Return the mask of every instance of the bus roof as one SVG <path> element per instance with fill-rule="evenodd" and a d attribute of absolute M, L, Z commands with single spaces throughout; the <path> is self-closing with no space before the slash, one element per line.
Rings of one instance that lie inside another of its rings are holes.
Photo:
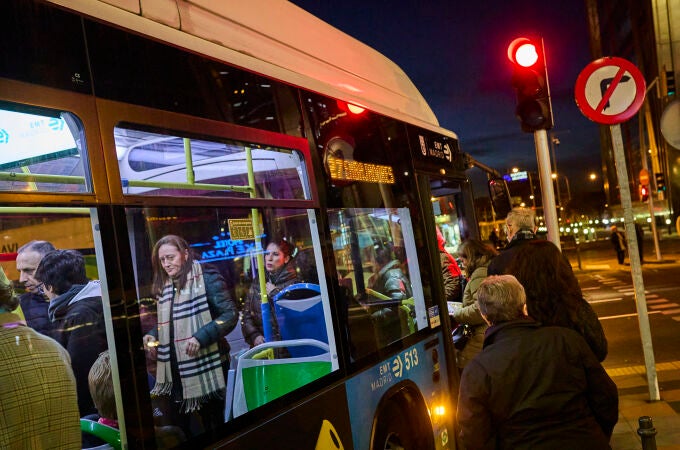
<path fill-rule="evenodd" d="M 400 67 L 380 53 L 286 0 L 168 0 L 161 2 L 154 0 L 48 0 L 53 3 L 98 19 L 167 42 L 194 52 L 206 55 L 285 82 L 365 107 L 375 112 L 453 137 L 454 133 L 440 127 L 436 117 L 422 95 Z"/>

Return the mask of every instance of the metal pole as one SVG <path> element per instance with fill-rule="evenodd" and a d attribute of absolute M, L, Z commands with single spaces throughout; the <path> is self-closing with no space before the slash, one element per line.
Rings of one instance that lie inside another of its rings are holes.
<path fill-rule="evenodd" d="M 650 327 L 640 261 L 636 236 L 634 226 L 634 221 L 627 169 L 620 126 L 618 124 L 610 127 L 620 194 L 624 215 L 625 231 L 629 252 L 629 257 L 631 264 L 631 272 L 634 289 L 640 331 L 649 389 L 650 401 L 660 401 L 660 396 L 654 358 Z"/>
<path fill-rule="evenodd" d="M 657 449 L 655 437 L 657 432 L 653 424 L 652 418 L 648 416 L 642 416 L 638 418 L 639 423 L 639 427 L 637 432 L 641 439 L 642 447 L 643 450 L 655 450 Z"/>
<path fill-rule="evenodd" d="M 530 198 L 532 202 L 532 206 L 535 211 L 536 208 L 534 190 L 531 172 L 527 170 L 530 192 Z"/>
<path fill-rule="evenodd" d="M 563 220 L 562 203 L 559 184 L 559 177 L 558 173 L 555 152 L 555 147 L 559 145 L 560 143 L 559 139 L 555 137 L 553 133 L 551 133 L 550 141 L 552 153 L 552 162 L 553 166 L 552 170 L 555 175 L 556 197 L 556 201 L 557 205 L 560 209 L 559 218 Z"/>
<path fill-rule="evenodd" d="M 561 248 L 559 233 L 559 228 L 556 211 L 554 192 L 552 188 L 552 181 L 550 167 L 550 161 L 547 136 L 546 130 L 536 130 L 534 134 L 535 143 L 540 183 L 541 185 L 543 209 L 548 235 L 548 240 L 555 244 L 560 250 Z"/>
<path fill-rule="evenodd" d="M 648 207 L 651 220 L 651 227 L 657 262 L 662 260 L 659 242 L 659 237 L 656 224 L 656 220 L 654 210 L 654 196 L 657 192 L 649 192 L 648 199 Z M 644 144 L 644 133 L 640 132 L 640 136 L 641 146 L 640 150 L 641 152 L 642 168 L 649 172 L 646 147 Z M 650 138 L 650 148 L 652 145 L 652 141 L 654 138 L 652 130 L 648 129 L 651 122 L 648 121 L 647 125 Z M 645 103 L 645 116 L 647 117 L 649 113 L 649 104 L 646 98 Z M 656 176 L 653 170 L 650 176 L 650 183 L 648 184 L 648 188 L 652 187 L 651 178 Z M 654 180 L 654 186 L 656 189 L 656 180 Z M 642 127 L 642 121 L 640 121 L 640 127 Z"/>

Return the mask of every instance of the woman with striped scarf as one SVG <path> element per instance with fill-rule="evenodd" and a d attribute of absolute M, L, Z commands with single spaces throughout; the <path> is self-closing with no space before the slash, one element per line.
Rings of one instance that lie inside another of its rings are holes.
<path fill-rule="evenodd" d="M 152 252 L 152 264 L 154 273 L 153 290 L 157 298 L 158 326 L 143 337 L 145 348 L 156 354 L 157 364 L 155 385 L 151 391 L 152 395 L 170 397 L 172 421 L 182 428 L 186 436 L 192 436 L 217 427 L 224 422 L 224 396 L 226 376 L 229 364 L 229 346 L 225 337 L 235 326 L 238 320 L 237 309 L 229 294 L 225 281 L 216 269 L 201 265 L 195 261 L 187 242 L 177 235 L 166 235 L 157 242 Z M 191 420 L 192 415 L 199 415 L 203 426 L 196 430 L 195 421 Z"/>

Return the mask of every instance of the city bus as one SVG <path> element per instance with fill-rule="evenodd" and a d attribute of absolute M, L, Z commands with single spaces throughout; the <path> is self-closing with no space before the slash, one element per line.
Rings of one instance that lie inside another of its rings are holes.
<path fill-rule="evenodd" d="M 383 55 L 286 1 L 130 0 L 6 0 L 0 5 L 0 219 L 2 268 L 21 293 L 15 261 L 20 247 L 33 240 L 47 240 L 60 249 L 75 249 L 85 256 L 88 278 L 100 281 L 106 337 L 111 358 L 118 427 L 112 433 L 95 426 L 82 426 L 114 448 L 455 449 L 458 379 L 436 235 L 438 227 L 452 254 L 463 239 L 479 237 L 467 164 L 456 134 L 441 127 L 421 94 L 401 69 Z M 214 268 L 225 281 L 225 294 L 240 311 L 239 323 L 222 338 L 229 343 L 220 426 L 209 427 L 192 415 L 188 429 L 179 429 L 164 413 L 168 398 L 151 394 L 156 361 L 143 343 L 144 335 L 157 326 L 152 256 L 155 243 L 166 234 L 184 237 L 200 266 Z M 280 337 L 264 327 L 264 343 L 249 343 L 242 332 L 243 312 L 254 287 L 265 293 L 264 263 L 269 242 L 290 243 L 296 282 L 272 295 L 260 295 L 263 323 L 277 322 Z M 390 269 L 401 276 L 397 294 L 379 289 L 387 254 Z"/>

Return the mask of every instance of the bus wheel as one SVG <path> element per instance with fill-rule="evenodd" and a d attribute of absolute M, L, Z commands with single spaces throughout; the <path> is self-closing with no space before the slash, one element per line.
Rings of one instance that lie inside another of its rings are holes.
<path fill-rule="evenodd" d="M 392 396 L 386 401 L 381 402 L 374 421 L 371 445 L 371 450 L 435 450 L 432 427 L 427 414 L 427 410 L 422 399 L 419 395 L 414 395 L 409 389 L 404 389 Z"/>

